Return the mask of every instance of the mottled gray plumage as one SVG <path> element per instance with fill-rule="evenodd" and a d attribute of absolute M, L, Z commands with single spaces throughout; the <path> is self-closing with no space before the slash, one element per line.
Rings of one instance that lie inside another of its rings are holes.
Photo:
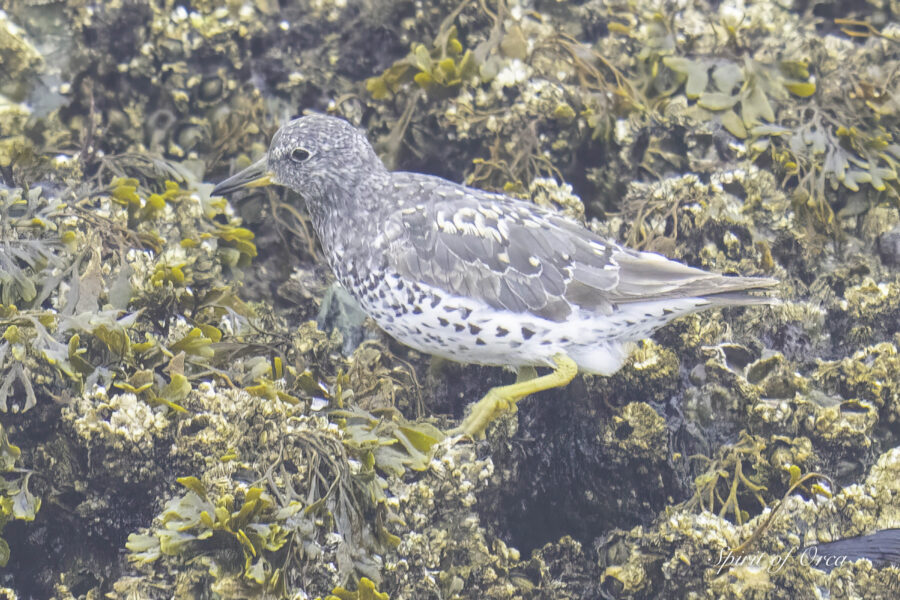
<path fill-rule="evenodd" d="M 273 180 L 298 192 L 305 199 L 312 221 L 335 275 L 379 324 L 399 340 L 420 350 L 466 362 L 518 365 L 546 365 L 562 351 L 586 371 L 608 374 L 618 369 L 627 356 L 627 346 L 677 316 L 718 304 L 741 304 L 767 301 L 746 292 L 774 285 L 774 279 L 729 277 L 688 267 L 655 254 L 634 251 L 607 240 L 553 212 L 503 195 L 465 187 L 431 175 L 387 171 L 360 130 L 339 118 L 306 115 L 285 125 L 274 135 L 265 164 Z M 248 176 L 242 173 L 219 185 L 217 192 L 239 186 Z M 251 172 L 261 175 L 262 161 Z"/>

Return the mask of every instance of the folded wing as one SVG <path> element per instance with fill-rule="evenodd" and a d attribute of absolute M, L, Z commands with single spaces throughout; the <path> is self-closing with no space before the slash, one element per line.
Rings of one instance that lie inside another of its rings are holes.
<path fill-rule="evenodd" d="M 553 321 L 565 321 L 573 311 L 584 309 L 601 314 L 611 314 L 619 304 L 682 298 L 704 298 L 720 304 L 767 302 L 766 297 L 753 296 L 746 292 L 775 285 L 775 280 L 764 278 L 729 277 L 689 267 L 655 254 L 633 251 L 601 238 L 576 223 L 538 207 L 500 195 L 448 184 L 443 180 L 415 174 L 395 178 L 397 187 L 414 186 L 424 195 L 442 198 L 436 202 L 401 207 L 391 218 L 387 230 L 393 232 L 388 243 L 389 265 L 406 277 L 435 286 L 451 294 L 480 299 L 491 306 L 517 313 L 528 312 Z M 397 189 L 407 197 L 408 191 Z"/>

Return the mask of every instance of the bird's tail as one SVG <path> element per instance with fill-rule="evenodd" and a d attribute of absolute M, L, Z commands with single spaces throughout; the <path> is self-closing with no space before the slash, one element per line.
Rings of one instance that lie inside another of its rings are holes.
<path fill-rule="evenodd" d="M 779 283 L 777 279 L 761 277 L 735 277 L 721 276 L 718 280 L 714 290 L 698 296 L 716 305 L 725 306 L 757 305 L 762 304 L 778 304 L 782 301 L 771 295 L 771 288 Z"/>

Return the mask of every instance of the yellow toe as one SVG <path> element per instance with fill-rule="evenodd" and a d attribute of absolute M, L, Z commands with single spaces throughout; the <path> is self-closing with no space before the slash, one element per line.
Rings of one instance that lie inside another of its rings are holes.
<path fill-rule="evenodd" d="M 531 378 L 522 377 L 514 384 L 492 388 L 484 397 L 473 406 L 461 424 L 450 432 L 453 435 L 468 435 L 479 440 L 491 422 L 504 412 L 516 410 L 516 403 L 523 398 L 533 393 L 567 385 L 577 374 L 577 365 L 573 360 L 564 354 L 558 354 L 552 358 L 556 366 L 554 371 L 544 376 Z"/>

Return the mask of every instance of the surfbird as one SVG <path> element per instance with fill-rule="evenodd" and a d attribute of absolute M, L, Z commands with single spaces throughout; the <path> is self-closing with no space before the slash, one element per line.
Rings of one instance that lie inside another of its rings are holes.
<path fill-rule="evenodd" d="M 678 316 L 715 306 L 769 302 L 769 298 L 749 293 L 775 285 L 775 279 L 723 275 L 689 267 L 657 254 L 632 250 L 599 236 L 560 214 L 508 196 L 472 188 L 426 174 L 388 171 L 361 130 L 334 116 L 310 115 L 290 121 L 275 133 L 266 157 L 217 185 L 212 194 L 223 195 L 243 187 L 274 183 L 288 187 L 302 196 L 327 260 L 336 277 L 386 333 L 418 351 L 461 362 L 514 367 L 531 374 L 510 385 L 493 388 L 472 409 L 453 433 L 481 436 L 489 423 L 504 410 L 514 410 L 517 401 L 532 393 L 568 384 L 579 371 L 610 376 L 623 366 L 634 343 Z M 551 372 L 537 378 L 533 367 L 551 367 Z"/>

